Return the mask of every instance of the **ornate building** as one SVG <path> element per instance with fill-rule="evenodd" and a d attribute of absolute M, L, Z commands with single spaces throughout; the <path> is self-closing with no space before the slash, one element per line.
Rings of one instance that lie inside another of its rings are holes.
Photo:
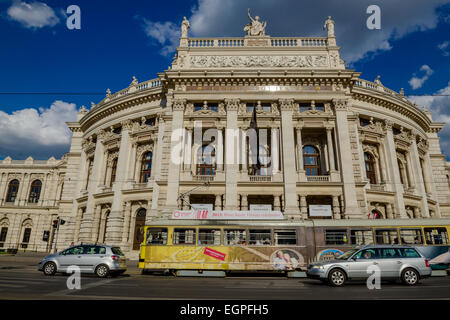
<path fill-rule="evenodd" d="M 345 68 L 334 33 L 334 23 L 329 17 L 325 24 L 327 37 L 272 37 L 265 35 L 265 23 L 250 17 L 251 21 L 245 28 L 247 35 L 242 38 L 188 38 L 189 23 L 185 18 L 182 24 L 182 35 L 173 64 L 156 79 L 139 83 L 134 77 L 129 87 L 113 94 L 108 90 L 105 98 L 88 111 L 82 106 L 76 122 L 66 123 L 73 133 L 70 150 L 61 160 L 36 161 L 31 158 L 24 161 L 15 161 L 8 158 L 0 162 L 0 247 L 47 251 L 56 240 L 52 222 L 58 216 L 67 221 L 59 230 L 57 249 L 79 242 L 103 242 L 118 245 L 130 253 L 139 248 L 140 226 L 152 220 L 171 218 L 174 210 L 189 209 L 187 203 L 208 205 L 215 210 L 246 211 L 253 205 L 269 205 L 273 211 L 282 211 L 284 219 L 311 219 L 310 205 L 325 205 L 331 208 L 329 219 L 368 219 L 371 213 L 382 219 L 439 218 L 450 215 L 449 163 L 441 152 L 437 134 L 445 124 L 433 122 L 429 112 L 413 104 L 403 95 L 383 86 L 378 77 L 373 83 L 362 79 L 359 72 Z M 259 152 L 251 148 L 256 131 L 259 136 Z M 50 231 L 48 242 L 43 240 L 44 231 Z M 180 201 L 180 195 L 185 193 L 188 201 Z M 258 153 L 261 164 L 256 166 Z"/>

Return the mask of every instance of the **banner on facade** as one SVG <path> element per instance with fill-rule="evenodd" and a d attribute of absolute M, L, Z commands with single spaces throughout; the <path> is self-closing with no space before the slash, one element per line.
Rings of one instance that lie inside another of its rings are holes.
<path fill-rule="evenodd" d="M 250 204 L 250 211 L 254 213 L 256 212 L 263 213 L 268 213 L 272 211 L 272 205 L 256 204 Z"/>
<path fill-rule="evenodd" d="M 332 212 L 331 205 L 309 205 L 309 216 L 316 217 L 330 217 L 332 216 Z"/>
<path fill-rule="evenodd" d="M 284 219 L 283 215 L 281 211 L 238 211 L 228 210 L 220 211 L 198 210 L 188 210 L 190 211 L 175 210 L 172 215 L 172 219 L 179 220 L 282 220 Z"/>

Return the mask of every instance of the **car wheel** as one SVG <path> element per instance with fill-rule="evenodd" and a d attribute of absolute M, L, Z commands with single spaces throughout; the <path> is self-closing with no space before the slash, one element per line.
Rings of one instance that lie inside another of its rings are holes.
<path fill-rule="evenodd" d="M 331 270 L 328 277 L 328 281 L 330 284 L 331 285 L 335 287 L 343 286 L 346 280 L 346 275 L 344 271 L 340 269 L 335 269 Z"/>
<path fill-rule="evenodd" d="M 108 276 L 109 274 L 109 270 L 108 266 L 102 264 L 102 265 L 97 266 L 97 268 L 95 270 L 96 275 L 101 278 L 104 278 Z"/>
<path fill-rule="evenodd" d="M 407 268 L 409 269 L 405 269 L 402 273 L 402 281 L 404 284 L 412 286 L 417 284 L 419 281 L 419 275 L 417 271 L 411 268 Z"/>
<path fill-rule="evenodd" d="M 51 276 L 55 275 L 55 274 L 57 270 L 56 264 L 52 262 L 48 262 L 44 265 L 43 270 L 44 275 Z"/>

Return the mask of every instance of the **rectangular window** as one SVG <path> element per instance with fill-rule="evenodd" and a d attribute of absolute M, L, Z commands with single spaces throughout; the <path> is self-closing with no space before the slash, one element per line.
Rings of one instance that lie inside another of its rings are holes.
<path fill-rule="evenodd" d="M 220 241 L 221 233 L 220 229 L 199 229 L 198 244 L 201 245 L 220 245 Z"/>
<path fill-rule="evenodd" d="M 373 242 L 373 235 L 372 230 L 368 229 L 362 230 L 353 230 L 353 229 L 349 232 L 351 232 L 351 244 L 354 245 L 363 245 L 372 244 Z"/>
<path fill-rule="evenodd" d="M 300 112 L 304 112 L 312 109 L 311 104 L 309 103 L 301 103 L 299 104 Z"/>
<path fill-rule="evenodd" d="M 271 112 L 271 104 L 269 103 L 265 103 L 261 104 L 261 106 L 262 110 L 267 112 Z"/>
<path fill-rule="evenodd" d="M 401 258 L 402 256 L 399 249 L 395 248 L 381 248 L 383 249 L 379 249 L 380 255 L 380 257 L 386 259 Z"/>
<path fill-rule="evenodd" d="M 246 108 L 247 112 L 253 112 L 253 109 L 256 107 L 252 104 L 253 105 L 248 104 L 247 104 Z"/>
<path fill-rule="evenodd" d="M 376 244 L 399 244 L 398 234 L 397 229 L 377 229 L 375 232 Z"/>
<path fill-rule="evenodd" d="M 428 245 L 441 245 L 445 244 L 445 245 L 449 244 L 449 240 L 448 235 L 446 228 L 440 227 L 435 227 L 431 228 L 424 228 L 426 243 Z"/>
<path fill-rule="evenodd" d="M 325 244 L 330 245 L 344 245 L 348 244 L 347 234 L 347 230 L 325 230 Z"/>
<path fill-rule="evenodd" d="M 146 238 L 146 244 L 149 245 L 166 245 L 167 243 L 167 239 L 168 233 L 167 228 L 149 228 L 147 229 Z"/>
<path fill-rule="evenodd" d="M 174 229 L 173 238 L 173 244 L 195 245 L 196 234 L 196 230 L 193 228 L 176 228 Z"/>
<path fill-rule="evenodd" d="M 6 240 L 8 229 L 8 227 L 2 227 L 1 229 L 0 238 L 0 242 L 5 242 Z"/>
<path fill-rule="evenodd" d="M 422 257 L 420 255 L 415 249 L 411 248 L 401 248 L 399 249 L 402 256 L 403 257 L 414 258 L 418 258 Z"/>
<path fill-rule="evenodd" d="M 203 103 L 194 103 L 194 111 L 197 111 L 202 110 L 203 106 Z"/>
<path fill-rule="evenodd" d="M 225 229 L 224 232 L 224 244 L 227 245 L 246 245 L 246 233 L 245 229 Z"/>
<path fill-rule="evenodd" d="M 265 229 L 261 229 L 257 230 L 253 229 L 249 231 L 249 244 L 252 245 L 271 245 L 272 241 L 270 240 L 272 239 L 271 230 Z"/>
<path fill-rule="evenodd" d="M 21 242 L 25 243 L 28 243 L 30 239 L 31 232 L 31 228 L 25 228 L 23 237 L 23 241 Z"/>
<path fill-rule="evenodd" d="M 210 103 L 212 104 L 208 104 L 208 110 L 216 112 L 218 112 L 218 104 L 216 103 Z"/>
<path fill-rule="evenodd" d="M 296 245 L 297 243 L 297 239 L 296 230 L 274 230 L 274 241 L 275 245 Z"/>
<path fill-rule="evenodd" d="M 400 235 L 401 243 L 404 244 L 423 244 L 423 238 L 421 229 L 400 229 Z"/>

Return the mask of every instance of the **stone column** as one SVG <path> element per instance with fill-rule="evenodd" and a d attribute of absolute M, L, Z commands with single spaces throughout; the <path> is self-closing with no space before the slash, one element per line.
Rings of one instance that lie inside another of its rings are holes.
<path fill-rule="evenodd" d="M 279 194 L 275 194 L 274 197 L 274 211 L 281 211 L 281 206 L 280 199 L 281 195 Z"/>
<path fill-rule="evenodd" d="M 384 148 L 382 146 L 378 145 L 379 157 L 380 168 L 381 176 L 381 183 L 384 184 L 386 183 L 387 179 L 386 174 L 386 170 L 385 166 L 386 164 L 386 160 L 384 152 Z"/>
<path fill-rule="evenodd" d="M 226 182 L 225 205 L 225 210 L 236 210 L 238 207 L 238 200 L 237 187 L 239 164 L 239 134 L 237 123 L 237 113 L 240 102 L 240 99 L 227 99 L 225 100 L 227 115 L 226 146 L 225 149 L 226 158 L 225 163 L 226 172 L 225 174 Z"/>
<path fill-rule="evenodd" d="M 299 218 L 300 213 L 298 205 L 298 197 L 296 191 L 296 184 L 297 180 L 296 173 L 295 157 L 292 157 L 292 151 L 296 150 L 294 140 L 294 130 L 292 120 L 294 105 L 294 99 L 279 99 L 281 114 L 281 122 L 283 153 L 283 162 L 285 205 L 284 215 L 292 217 Z"/>
<path fill-rule="evenodd" d="M 137 145 L 135 142 L 131 142 L 130 155 L 129 154 L 130 159 L 130 163 L 128 169 L 127 177 L 127 181 L 131 183 L 136 183 L 135 169 L 136 167 L 136 159 Z"/>
<path fill-rule="evenodd" d="M 354 216 L 361 217 L 362 215 L 358 206 L 356 195 L 355 181 L 353 169 L 353 165 L 352 152 L 350 143 L 349 126 L 347 118 L 348 106 L 348 100 L 336 99 L 333 102 L 335 108 L 336 118 L 337 133 L 340 159 L 341 177 L 343 183 L 345 207 L 345 216 Z"/>
<path fill-rule="evenodd" d="M 414 218 L 418 219 L 416 218 L 421 218 L 420 215 L 420 211 L 418 207 L 413 207 L 414 217 Z"/>
<path fill-rule="evenodd" d="M 386 206 L 386 213 L 387 219 L 394 219 L 393 211 L 391 203 L 387 203 Z"/>
<path fill-rule="evenodd" d="M 104 158 L 104 146 L 103 141 L 105 137 L 105 131 L 101 129 L 97 135 L 97 139 L 91 175 L 86 178 L 89 179 L 88 190 L 88 199 L 85 213 L 81 222 L 80 232 L 79 237 L 79 241 L 85 242 L 89 242 L 92 237 L 91 233 L 92 231 L 92 226 L 94 215 L 94 195 L 97 191 L 98 183 L 100 178 L 101 170 L 103 170 Z"/>
<path fill-rule="evenodd" d="M 302 127 L 303 126 L 298 126 L 296 127 L 297 141 L 297 156 L 296 158 L 298 159 L 297 163 L 297 167 L 299 171 L 304 171 L 303 149 L 302 137 L 301 133 Z"/>
<path fill-rule="evenodd" d="M 430 158 L 430 154 L 428 151 L 425 156 L 424 169 L 425 173 L 426 171 L 426 176 L 425 180 L 428 184 L 431 192 L 431 197 L 437 202 L 435 207 L 436 209 L 435 213 L 435 217 L 441 218 L 440 207 L 438 201 L 436 186 L 434 182 L 433 175 L 432 167 Z"/>
<path fill-rule="evenodd" d="M 339 201 L 338 196 L 332 196 L 333 210 L 333 218 L 336 219 L 341 219 L 340 210 Z"/>
<path fill-rule="evenodd" d="M 191 170 L 191 166 L 192 148 L 192 133 L 193 129 L 191 127 L 187 127 L 186 129 L 187 131 L 187 135 L 185 149 L 184 170 L 189 171 Z"/>
<path fill-rule="evenodd" d="M 182 99 L 178 99 L 173 102 L 172 129 L 170 147 L 170 161 L 168 167 L 168 177 L 166 207 L 164 211 L 164 215 L 171 215 L 173 210 L 177 209 L 178 205 L 177 200 L 179 193 L 180 168 L 182 161 L 181 157 L 183 148 L 182 144 L 184 131 L 183 126 L 184 111 L 186 103 L 186 100 Z"/>
<path fill-rule="evenodd" d="M 327 142 L 329 159 L 330 171 L 335 171 L 334 149 L 333 145 L 332 134 L 332 127 L 326 127 L 327 135 Z"/>
<path fill-rule="evenodd" d="M 248 157 L 247 150 L 247 135 L 246 128 L 242 127 L 240 131 L 241 133 L 241 140 L 240 149 L 241 147 L 240 154 L 240 160 L 242 167 L 241 173 L 242 172 L 248 173 L 247 162 Z"/>
<path fill-rule="evenodd" d="M 404 191 L 402 186 L 400 177 L 400 173 L 397 160 L 395 143 L 392 129 L 393 123 L 389 120 L 385 120 L 386 128 L 386 145 L 388 152 L 388 165 L 391 169 L 392 184 L 392 188 L 395 193 L 395 206 L 397 211 L 400 218 L 407 218 L 403 196 Z"/>
<path fill-rule="evenodd" d="M 1 207 L 4 203 L 4 198 L 5 200 L 7 189 L 6 191 L 7 186 L 6 186 L 8 178 L 7 174 L 5 173 L 1 173 L 0 176 L 1 181 L 0 186 L 0 205 Z"/>
<path fill-rule="evenodd" d="M 76 244 L 79 242 L 80 228 L 83 216 L 83 210 L 82 208 L 78 208 L 77 213 L 75 220 L 74 239 L 74 243 Z"/>
<path fill-rule="evenodd" d="M 307 205 L 306 196 L 300 196 L 300 202 L 301 214 L 303 219 L 307 219 L 308 217 L 307 209 L 308 211 Z"/>
<path fill-rule="evenodd" d="M 413 137 L 411 145 L 411 155 L 412 165 L 415 169 L 414 172 L 416 173 L 415 176 L 416 178 L 415 183 L 418 192 L 421 197 L 421 209 L 423 217 L 428 218 L 429 216 L 429 210 L 427 198 L 427 194 L 424 183 L 422 167 L 420 161 L 421 161 L 419 155 L 416 140 L 417 132 L 413 132 Z"/>
<path fill-rule="evenodd" d="M 241 194 L 241 209 L 242 211 L 246 211 L 249 210 L 248 207 L 248 197 L 247 199 L 248 195 L 246 194 Z"/>
<path fill-rule="evenodd" d="M 222 210 L 222 196 L 223 195 L 219 194 L 215 196 L 215 209 L 216 211 L 221 210 Z"/>
<path fill-rule="evenodd" d="M 409 188 L 414 189 L 415 187 L 414 176 L 413 178 L 412 167 L 413 163 L 412 162 L 411 152 L 408 152 L 406 156 L 406 168 L 408 179 L 409 184 Z"/>
<path fill-rule="evenodd" d="M 217 135 L 218 135 L 217 140 L 217 160 L 216 158 L 217 170 L 219 171 L 223 171 L 223 131 L 222 133 L 223 128 L 220 126 L 218 126 L 217 129 L 218 130 Z"/>
<path fill-rule="evenodd" d="M 124 206 L 124 214 L 125 212 L 124 224 L 122 232 L 122 242 L 121 246 L 126 247 L 127 247 L 129 236 L 129 230 L 132 212 L 131 207 L 131 202 L 129 201 L 127 201 Z"/>
<path fill-rule="evenodd" d="M 22 181 L 21 191 L 18 195 L 18 200 L 19 200 L 18 204 L 23 206 L 24 205 L 28 202 L 28 198 L 30 186 L 30 174 L 26 173 L 24 176 L 24 178 Z"/>
<path fill-rule="evenodd" d="M 271 155 L 272 169 L 272 173 L 273 175 L 279 172 L 279 158 L 278 137 L 278 128 L 272 126 L 271 131 Z"/>
<path fill-rule="evenodd" d="M 92 231 L 92 242 L 97 244 L 99 236 L 99 231 L 101 219 L 102 205 L 100 204 L 95 207 L 95 211 L 94 215 Z"/>
<path fill-rule="evenodd" d="M 114 245 L 120 245 L 122 238 L 122 229 L 124 218 L 123 201 L 122 190 L 124 189 L 126 177 L 130 161 L 130 153 L 131 143 L 129 133 L 132 127 L 132 120 L 127 120 L 122 122 L 121 138 L 116 174 L 116 179 L 112 188 L 114 193 L 111 209 L 107 224 L 106 237 L 106 243 Z"/>

